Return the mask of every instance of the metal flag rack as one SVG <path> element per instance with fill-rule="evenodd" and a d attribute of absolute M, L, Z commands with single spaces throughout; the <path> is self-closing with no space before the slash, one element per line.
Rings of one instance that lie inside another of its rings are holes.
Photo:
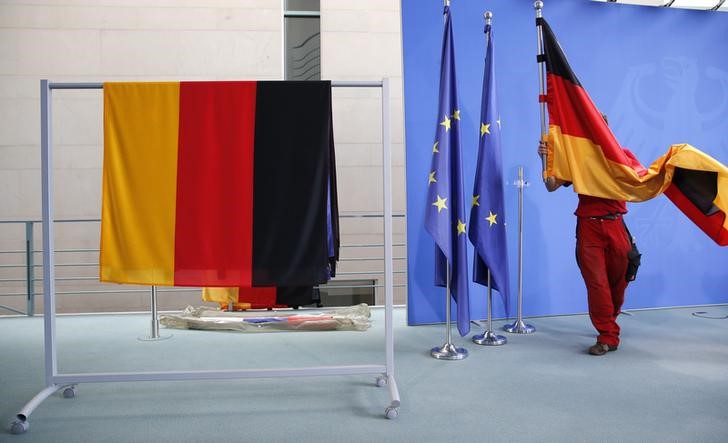
<path fill-rule="evenodd" d="M 52 90 L 57 89 L 73 90 L 94 89 L 103 89 L 103 83 L 55 83 L 45 79 L 40 81 L 41 127 L 42 219 L 43 255 L 44 321 L 45 388 L 33 397 L 18 413 L 9 430 L 15 434 L 24 433 L 29 427 L 28 417 L 42 402 L 57 391 L 62 390 L 65 398 L 75 397 L 76 385 L 83 383 L 146 381 L 224 380 L 230 379 L 377 374 L 376 386 L 388 386 L 390 403 L 385 409 L 385 416 L 391 420 L 399 415 L 400 398 L 394 375 L 393 326 L 393 262 L 391 168 L 390 92 L 389 78 L 385 78 L 380 81 L 332 81 L 332 87 L 343 88 L 382 88 L 382 100 L 383 173 L 385 314 L 385 364 L 264 369 L 216 370 L 153 372 L 95 373 L 77 373 L 59 374 L 56 341 L 55 269 L 53 185 L 51 121 Z"/>

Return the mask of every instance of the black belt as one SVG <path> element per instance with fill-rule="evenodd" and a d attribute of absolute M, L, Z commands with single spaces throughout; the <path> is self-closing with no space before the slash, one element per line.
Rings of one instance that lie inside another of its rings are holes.
<path fill-rule="evenodd" d="M 615 214 L 610 214 L 599 216 L 592 216 L 588 217 L 589 219 L 598 220 L 615 220 L 621 217 L 623 215 L 618 213 L 617 213 Z"/>

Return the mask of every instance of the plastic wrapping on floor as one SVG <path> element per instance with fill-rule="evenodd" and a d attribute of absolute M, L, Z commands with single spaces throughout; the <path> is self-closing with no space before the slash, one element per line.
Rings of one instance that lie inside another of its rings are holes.
<path fill-rule="evenodd" d="M 252 312 L 230 312 L 208 307 L 195 307 L 189 306 L 180 314 L 163 314 L 159 316 L 160 323 L 168 328 L 206 330 L 230 330 L 244 332 L 306 331 L 328 331 L 333 330 L 356 331 L 366 331 L 370 325 L 370 308 L 366 303 L 339 309 L 284 314 L 278 311 Z"/>

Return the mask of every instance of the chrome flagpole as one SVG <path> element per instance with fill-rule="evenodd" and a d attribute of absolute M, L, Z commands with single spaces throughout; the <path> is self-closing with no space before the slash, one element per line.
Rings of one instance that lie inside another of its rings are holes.
<path fill-rule="evenodd" d="M 523 167 L 519 166 L 518 173 L 519 177 L 516 183 L 519 189 L 519 232 L 518 255 L 518 308 L 517 320 L 512 324 L 503 326 L 506 332 L 528 334 L 535 332 L 535 328 L 523 322 L 522 317 L 522 239 L 523 207 L 522 209 L 523 188 L 527 185 L 523 179 Z M 546 122 L 545 70 L 545 62 L 543 46 L 543 37 L 539 19 L 542 18 L 543 1 L 537 0 L 534 4 L 534 8 L 536 12 L 537 26 L 537 41 L 538 45 L 537 54 L 537 60 L 539 67 L 539 100 L 541 140 L 547 142 L 548 130 Z M 547 161 L 547 155 L 541 155 L 542 169 L 542 180 L 546 181 Z"/>
<path fill-rule="evenodd" d="M 543 1 L 537 0 L 534 4 L 534 8 L 536 12 L 537 26 L 537 59 L 539 74 L 539 103 L 540 117 L 541 141 L 546 142 L 548 135 L 548 127 L 546 121 L 546 104 L 545 83 L 546 69 L 545 65 L 542 29 L 538 19 L 542 18 Z M 541 155 L 542 171 L 542 179 L 546 182 L 547 164 L 547 154 Z"/>
<path fill-rule="evenodd" d="M 487 327 L 483 334 L 476 335 L 471 338 L 473 342 L 480 345 L 495 346 L 506 344 L 507 340 L 504 336 L 497 335 L 493 332 L 492 325 L 492 292 L 491 273 L 489 268 L 487 274 Z M 487 26 L 491 25 L 493 15 L 491 11 L 484 12 L 485 21 Z"/>
<path fill-rule="evenodd" d="M 433 358 L 443 360 L 462 360 L 468 356 L 468 351 L 464 348 L 458 348 L 452 343 L 451 322 L 451 294 L 450 285 L 451 279 L 450 264 L 448 260 L 447 264 L 446 281 L 446 320 L 445 324 L 446 332 L 446 342 L 442 346 L 432 348 L 430 353 Z"/>
<path fill-rule="evenodd" d="M 507 343 L 506 337 L 500 335 L 496 335 L 492 329 L 492 298 L 491 275 L 490 270 L 488 270 L 488 276 L 487 280 L 488 284 L 487 307 L 487 327 L 483 334 L 473 336 L 472 341 L 475 343 L 480 345 L 495 346 L 503 345 Z"/>
<path fill-rule="evenodd" d="M 443 360 L 462 360 L 468 356 L 468 352 L 466 349 L 457 347 L 452 343 L 451 322 L 451 265 L 449 260 L 447 261 L 446 278 L 446 320 L 445 324 L 446 332 L 446 342 L 442 346 L 432 348 L 430 353 L 433 358 Z M 444 0 L 444 5 L 446 8 L 450 6 L 450 0 Z M 444 20 L 448 19 L 444 16 Z"/>
<path fill-rule="evenodd" d="M 157 286 L 151 286 L 150 305 L 151 303 L 151 331 L 149 335 L 138 337 L 138 340 L 143 341 L 155 341 L 168 339 L 172 337 L 172 334 L 159 335 L 159 323 L 157 307 Z"/>
<path fill-rule="evenodd" d="M 518 166 L 518 179 L 515 184 L 519 188 L 518 199 L 518 287 L 517 312 L 517 318 L 514 323 L 507 325 L 503 328 L 506 332 L 524 334 L 529 334 L 535 332 L 535 328 L 531 325 L 524 323 L 522 317 L 522 286 L 523 280 L 522 276 L 523 262 L 523 189 L 527 184 L 523 178 L 523 166 Z"/>

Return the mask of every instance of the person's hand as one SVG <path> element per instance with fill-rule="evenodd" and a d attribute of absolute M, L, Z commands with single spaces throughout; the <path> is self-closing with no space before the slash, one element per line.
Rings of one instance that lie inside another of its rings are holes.
<path fill-rule="evenodd" d="M 540 140 L 539 143 L 538 147 L 538 151 L 537 151 L 539 156 L 547 155 L 548 153 L 548 149 L 546 141 Z"/>

